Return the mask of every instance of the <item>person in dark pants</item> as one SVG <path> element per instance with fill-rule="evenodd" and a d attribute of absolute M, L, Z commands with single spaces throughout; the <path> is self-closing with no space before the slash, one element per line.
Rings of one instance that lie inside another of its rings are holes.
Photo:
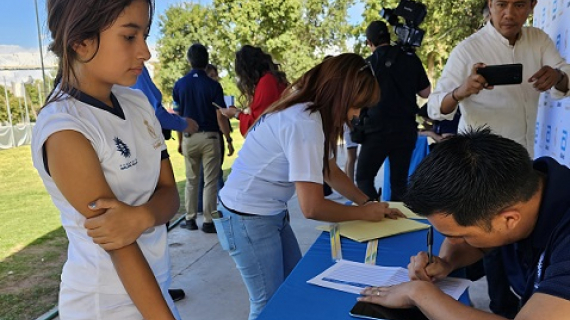
<path fill-rule="evenodd" d="M 385 23 L 381 21 L 373 21 L 366 30 L 367 44 L 374 53 L 366 60 L 371 64 L 381 89 L 381 100 L 377 105 L 367 110 L 367 115 L 360 118 L 365 120 L 365 137 L 362 143 L 357 166 L 356 181 L 359 188 L 372 199 L 379 199 L 380 196 L 374 184 L 375 177 L 386 158 L 390 159 L 390 169 L 391 199 L 386 200 L 400 201 L 406 189 L 410 162 L 417 138 L 417 124 L 415 119 L 418 108 L 416 101 L 416 94 L 426 99 L 431 91 L 430 83 L 420 59 L 413 53 L 405 52 L 397 46 L 390 46 L 390 34 Z"/>

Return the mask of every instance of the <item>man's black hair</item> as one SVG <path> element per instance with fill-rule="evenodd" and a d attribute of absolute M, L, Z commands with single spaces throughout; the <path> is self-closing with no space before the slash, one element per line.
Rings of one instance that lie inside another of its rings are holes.
<path fill-rule="evenodd" d="M 375 46 L 386 43 L 390 44 L 390 34 L 386 25 L 384 22 L 378 20 L 370 23 L 366 30 L 366 37 L 369 42 Z"/>
<path fill-rule="evenodd" d="M 528 201 L 538 190 L 539 174 L 532 168 L 532 161 L 525 147 L 514 141 L 492 133 L 489 128 L 476 128 L 450 138 L 437 144 L 432 151 L 420 164 L 411 177 L 408 188 L 403 200 L 407 207 L 422 216 L 428 216 L 434 214 L 443 214 L 452 215 L 457 224 L 463 226 L 480 225 L 489 231 L 491 219 L 503 209 L 516 203 Z"/>
<path fill-rule="evenodd" d="M 191 63 L 192 68 L 199 69 L 203 69 L 207 66 L 209 61 L 209 57 L 208 52 L 205 46 L 199 43 L 193 43 L 189 48 L 187 52 L 187 60 Z"/>

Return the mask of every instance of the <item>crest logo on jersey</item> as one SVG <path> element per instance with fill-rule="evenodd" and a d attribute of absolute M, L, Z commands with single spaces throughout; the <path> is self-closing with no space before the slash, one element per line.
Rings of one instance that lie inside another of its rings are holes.
<path fill-rule="evenodd" d="M 144 125 L 145 125 L 150 136 L 154 141 L 153 145 L 154 149 L 158 149 L 161 148 L 162 144 L 162 142 L 158 135 L 157 135 L 155 130 L 153 126 L 146 120 L 143 121 Z"/>
<path fill-rule="evenodd" d="M 123 157 L 128 158 L 131 156 L 131 152 L 129 148 L 120 138 L 116 137 L 113 139 L 117 148 L 117 150 Z"/>
<path fill-rule="evenodd" d="M 148 131 L 152 139 L 158 139 L 158 137 L 153 127 L 149 124 L 147 120 L 144 120 L 144 123 L 147 128 Z"/>

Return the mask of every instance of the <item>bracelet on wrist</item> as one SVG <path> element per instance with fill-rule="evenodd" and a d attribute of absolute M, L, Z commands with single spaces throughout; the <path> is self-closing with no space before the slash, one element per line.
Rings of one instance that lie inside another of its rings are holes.
<path fill-rule="evenodd" d="M 234 116 L 236 118 L 234 119 L 239 119 L 239 114 L 242 112 L 239 110 L 238 109 Z"/>
<path fill-rule="evenodd" d="M 456 87 L 456 88 L 452 90 L 451 95 L 452 99 L 456 102 L 459 103 L 460 101 L 455 95 L 455 93 L 458 89 L 460 87 Z"/>
<path fill-rule="evenodd" d="M 377 200 L 372 198 L 368 198 L 365 202 L 360 205 L 365 205 L 370 202 L 378 202 Z"/>

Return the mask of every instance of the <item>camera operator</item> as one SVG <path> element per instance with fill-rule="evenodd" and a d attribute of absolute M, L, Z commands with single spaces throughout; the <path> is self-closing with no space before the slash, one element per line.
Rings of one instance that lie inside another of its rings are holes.
<path fill-rule="evenodd" d="M 368 59 L 373 69 L 381 89 L 381 100 L 377 105 L 367 110 L 367 116 L 364 120 L 365 124 L 365 132 L 357 166 L 356 180 L 358 187 L 372 199 L 378 199 L 379 195 L 374 186 L 374 180 L 386 157 L 390 159 L 390 173 L 391 195 L 391 201 L 400 201 L 406 189 L 410 162 L 417 138 L 417 130 L 416 115 L 418 108 L 416 101 L 416 94 L 426 99 L 431 91 L 430 83 L 420 59 L 412 52 L 405 52 L 398 46 L 390 46 L 390 34 L 385 23 L 381 21 L 373 21 L 366 29 L 367 44 L 373 53 Z"/>

